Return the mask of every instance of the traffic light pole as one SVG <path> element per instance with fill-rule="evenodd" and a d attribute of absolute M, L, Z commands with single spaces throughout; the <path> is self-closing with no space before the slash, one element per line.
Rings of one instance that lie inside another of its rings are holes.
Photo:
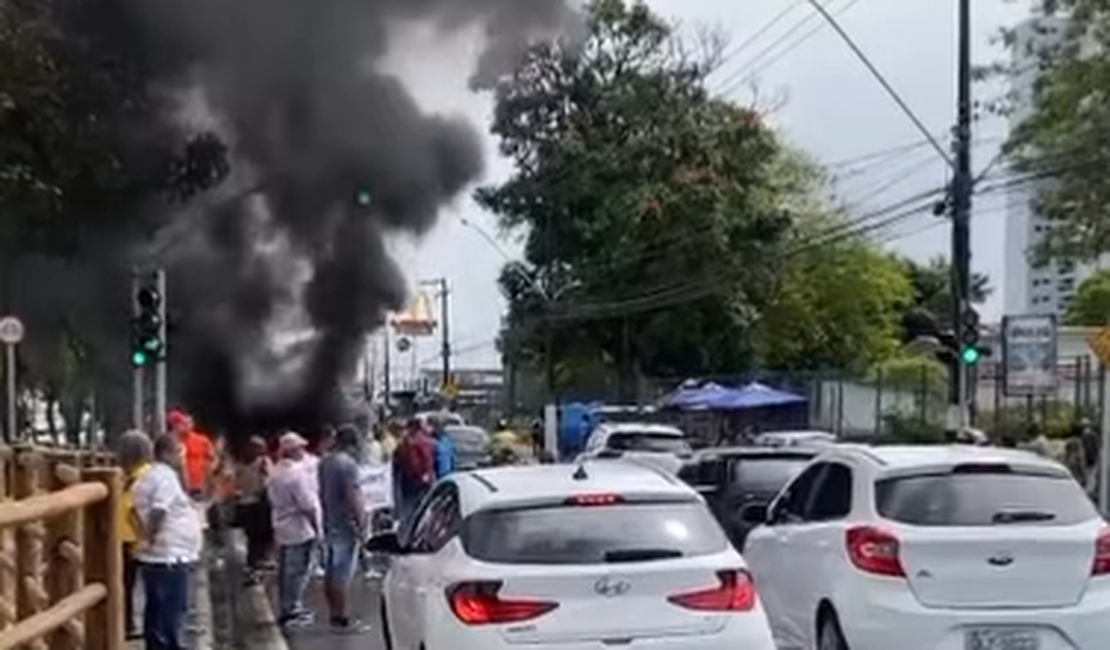
<path fill-rule="evenodd" d="M 167 432 L 168 358 L 167 317 L 167 286 L 166 273 L 162 268 L 155 272 L 156 290 L 161 298 L 159 302 L 158 312 L 159 318 L 159 340 L 163 343 L 160 352 L 155 359 L 155 418 L 156 434 L 161 435 Z"/>
<path fill-rule="evenodd" d="M 133 365 L 132 408 L 132 427 L 137 430 L 144 430 L 144 370 L 142 366 Z M 138 297 L 142 287 L 142 278 L 139 269 L 133 269 L 131 283 L 132 316 L 136 321 L 141 315 L 141 308 Z"/>
<path fill-rule="evenodd" d="M 962 341 L 965 328 L 964 314 L 970 307 L 971 260 L 970 225 L 974 181 L 971 166 L 972 92 L 971 27 L 970 0 L 958 0 L 958 30 L 957 119 L 954 142 L 955 168 L 952 183 L 952 236 L 953 304 L 954 332 Z M 953 412 L 950 417 L 950 427 L 960 430 L 970 426 L 970 373 L 975 365 L 963 363 L 958 360 L 951 375 Z"/>

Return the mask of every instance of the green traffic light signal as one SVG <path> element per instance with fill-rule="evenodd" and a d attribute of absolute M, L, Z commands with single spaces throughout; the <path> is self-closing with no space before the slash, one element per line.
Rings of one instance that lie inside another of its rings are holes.
<path fill-rule="evenodd" d="M 372 196 L 368 189 L 360 188 L 356 193 L 355 199 L 357 204 L 362 207 L 366 207 L 370 205 L 372 200 Z"/>
<path fill-rule="evenodd" d="M 149 357 L 147 353 L 141 350 L 134 350 L 131 359 L 133 365 L 136 367 L 143 367 L 147 365 L 149 361 Z"/>
<path fill-rule="evenodd" d="M 960 356 L 962 362 L 967 365 L 973 365 L 977 363 L 981 357 L 981 351 L 975 346 L 966 346 L 961 349 Z"/>

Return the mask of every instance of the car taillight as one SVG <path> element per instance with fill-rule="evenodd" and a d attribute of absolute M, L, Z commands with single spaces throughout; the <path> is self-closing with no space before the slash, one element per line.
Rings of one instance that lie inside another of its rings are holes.
<path fill-rule="evenodd" d="M 899 557 L 900 543 L 892 533 L 875 527 L 863 526 L 849 529 L 846 533 L 846 546 L 850 560 L 855 567 L 864 572 L 876 575 L 895 577 L 905 577 L 905 572 Z"/>
<path fill-rule="evenodd" d="M 484 625 L 522 622 L 542 616 L 558 608 L 558 603 L 525 599 L 504 599 L 497 596 L 503 584 L 499 581 L 477 581 L 454 584 L 446 590 L 446 595 L 450 608 L 457 618 L 466 625 Z"/>
<path fill-rule="evenodd" d="M 1091 572 L 1091 576 L 1097 576 L 1110 575 L 1110 527 L 1104 527 L 1100 532 L 1096 540 L 1094 557 Z"/>
<path fill-rule="evenodd" d="M 754 608 L 757 600 L 756 588 L 751 574 L 744 570 L 728 570 L 718 572 L 719 585 L 711 588 L 668 597 L 669 602 L 684 608 L 697 611 L 738 612 L 748 612 Z"/>

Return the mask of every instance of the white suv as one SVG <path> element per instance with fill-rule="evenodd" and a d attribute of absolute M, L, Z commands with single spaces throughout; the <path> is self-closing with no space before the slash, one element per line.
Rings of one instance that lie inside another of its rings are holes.
<path fill-rule="evenodd" d="M 766 524 L 751 532 L 744 552 L 758 583 L 777 643 L 784 650 L 1094 650 L 1110 645 L 1110 533 L 1079 485 L 1061 465 L 1025 451 L 966 446 L 918 447 L 869 447 L 847 445 L 831 448 L 819 456 L 781 492 L 767 510 Z"/>
<path fill-rule="evenodd" d="M 591 432 L 580 458 L 599 459 L 619 459 L 640 462 L 657 467 L 672 474 L 677 474 L 684 461 L 692 457 L 692 449 L 684 432 L 676 427 L 662 424 L 630 422 L 600 424 Z"/>
<path fill-rule="evenodd" d="M 394 555 L 382 586 L 382 632 L 386 650 L 508 650 L 512 649 L 591 650 L 618 647 L 671 650 L 775 650 L 770 631 L 749 572 L 698 494 L 680 481 L 652 468 L 623 463 L 587 462 L 580 465 L 548 465 L 486 469 L 451 475 L 437 484 L 399 535 L 387 534 L 371 538 L 368 549 Z"/>

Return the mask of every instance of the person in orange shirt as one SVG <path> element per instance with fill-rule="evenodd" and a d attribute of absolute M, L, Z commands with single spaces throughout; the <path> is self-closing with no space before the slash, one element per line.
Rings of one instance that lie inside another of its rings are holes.
<path fill-rule="evenodd" d="M 201 501 L 208 498 L 210 490 L 210 482 L 217 455 L 214 443 L 208 436 L 196 429 L 193 418 L 185 411 L 175 408 L 167 416 L 167 423 L 171 431 L 180 441 L 184 457 L 183 470 L 183 479 L 186 490 L 194 500 Z"/>

